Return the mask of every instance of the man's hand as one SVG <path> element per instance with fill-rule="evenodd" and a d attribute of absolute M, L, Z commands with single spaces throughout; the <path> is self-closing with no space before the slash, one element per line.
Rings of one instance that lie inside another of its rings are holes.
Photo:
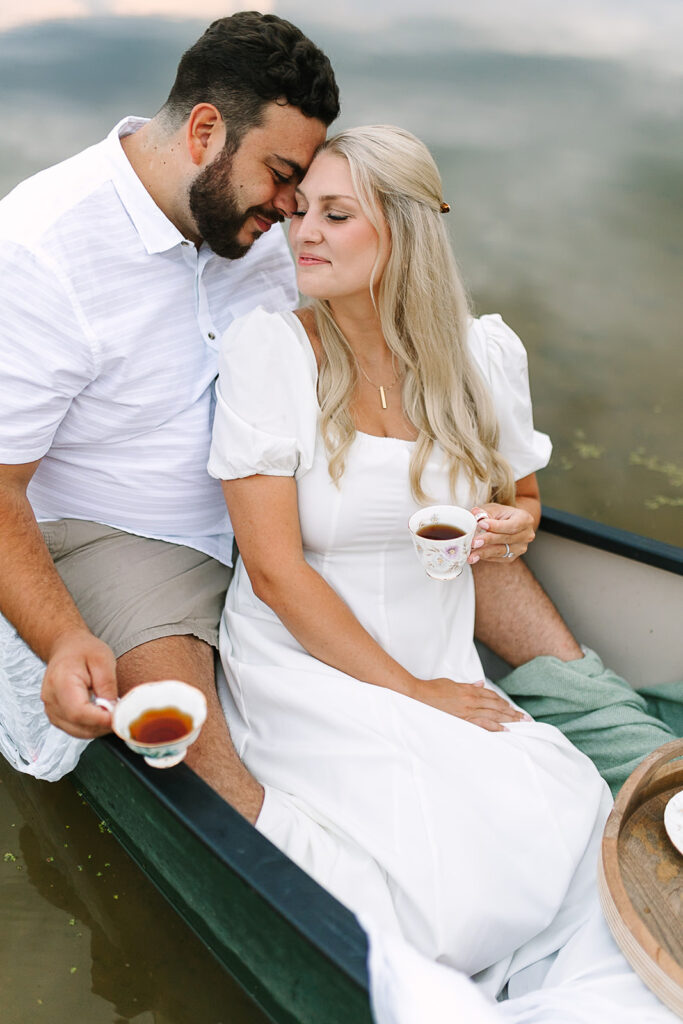
<path fill-rule="evenodd" d="M 52 723 L 77 738 L 92 738 L 111 730 L 111 714 L 91 703 L 92 694 L 114 700 L 117 696 L 116 667 L 113 652 L 101 641 L 92 635 L 55 567 L 27 497 L 27 487 L 39 465 L 39 461 L 20 465 L 0 465 L 0 606 L 2 612 L 29 646 L 47 665 L 42 691 L 46 712 Z"/>
<path fill-rule="evenodd" d="M 111 730 L 111 713 L 91 702 L 92 695 L 113 700 L 117 698 L 116 664 L 113 652 L 105 643 L 84 629 L 70 632 L 59 637 L 50 653 L 41 693 L 47 715 L 51 722 L 72 736 L 80 738 L 93 738 Z"/>
<path fill-rule="evenodd" d="M 409 695 L 414 698 L 435 708 L 476 725 L 488 731 L 505 731 L 505 722 L 530 721 L 530 715 L 516 709 L 506 700 L 493 690 L 486 687 L 482 681 L 471 683 L 457 683 L 447 678 L 439 678 L 430 680 L 416 680 L 416 685 Z"/>

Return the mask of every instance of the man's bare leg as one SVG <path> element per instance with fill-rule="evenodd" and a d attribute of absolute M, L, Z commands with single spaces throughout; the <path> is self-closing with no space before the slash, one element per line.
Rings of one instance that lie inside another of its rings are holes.
<path fill-rule="evenodd" d="M 264 790 L 243 765 L 234 748 L 216 692 L 213 649 L 206 643 L 191 635 L 166 637 L 145 643 L 131 650 L 117 660 L 117 679 L 121 696 L 140 683 L 165 679 L 177 679 L 196 686 L 203 692 L 207 700 L 208 712 L 206 721 L 198 739 L 188 750 L 186 763 L 225 799 L 253 824 L 257 819 L 264 797 Z"/>
<path fill-rule="evenodd" d="M 514 668 L 538 656 L 551 655 L 565 662 L 582 658 L 584 653 L 550 599 L 523 561 L 518 559 L 510 564 L 503 565 L 480 562 L 473 566 L 476 596 L 475 636 Z"/>

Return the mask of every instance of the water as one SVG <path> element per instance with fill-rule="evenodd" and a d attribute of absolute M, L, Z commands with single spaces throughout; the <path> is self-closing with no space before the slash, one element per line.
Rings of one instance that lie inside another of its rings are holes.
<path fill-rule="evenodd" d="M 683 87 L 679 51 L 682 7 L 677 0 L 579 0 L 570 6 L 547 0 L 480 0 L 476 7 L 461 0 L 425 0 L 416 18 L 407 0 L 351 0 L 323 15 L 319 5 L 300 0 L 277 7 L 327 49 L 337 72 L 344 104 L 339 126 L 390 121 L 416 132 L 431 147 L 442 171 L 453 243 L 477 312 L 500 312 L 522 337 L 529 353 L 536 424 L 554 438 L 554 456 L 539 480 L 546 503 L 675 544 L 683 543 L 683 455 L 680 442 L 683 369 L 680 338 L 683 218 Z M 50 786 L 15 776 L 0 762 L 0 859 L 1 912 L 0 977 L 3 1024 L 74 1021 L 173 1024 L 256 1024 L 263 1019 L 225 978 L 66 782 Z M 210 18 L 202 21 L 102 17 L 22 26 L 0 33 L 1 196 L 22 178 L 98 140 L 126 113 L 152 114 L 163 104 L 180 52 L 194 41 Z M 105 13 L 111 6 L 103 0 L 89 6 Z"/>
<path fill-rule="evenodd" d="M 0 944 L 0 979 L 2 1024 L 125 1024 L 267 1024 L 267 1020 L 221 970 L 204 947 L 135 865 L 66 779 L 58 783 L 40 782 L 14 772 L 0 757 L 0 879 L 2 940 Z"/>

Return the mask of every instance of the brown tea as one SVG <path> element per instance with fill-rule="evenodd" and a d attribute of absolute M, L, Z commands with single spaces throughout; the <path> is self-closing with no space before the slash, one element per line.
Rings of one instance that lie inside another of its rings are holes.
<path fill-rule="evenodd" d="M 420 528 L 416 531 L 418 536 L 426 539 L 439 541 L 452 540 L 464 536 L 466 531 L 452 525 L 440 523 L 428 524 Z"/>
<path fill-rule="evenodd" d="M 175 707 L 167 707 L 147 710 L 130 724 L 130 734 L 132 739 L 140 743 L 148 744 L 163 743 L 179 739 L 192 731 L 193 725 L 192 717 Z"/>

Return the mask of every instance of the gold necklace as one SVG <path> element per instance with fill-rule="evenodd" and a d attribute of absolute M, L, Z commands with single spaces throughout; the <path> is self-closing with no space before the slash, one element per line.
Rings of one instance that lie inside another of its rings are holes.
<path fill-rule="evenodd" d="M 395 355 L 392 351 L 392 369 L 394 373 L 394 380 L 391 384 L 386 386 L 377 384 L 371 380 L 357 358 L 356 362 L 363 375 L 370 385 L 378 389 L 382 409 L 387 410 L 386 393 L 389 391 L 399 382 L 400 378 L 396 373 L 395 366 Z"/>

